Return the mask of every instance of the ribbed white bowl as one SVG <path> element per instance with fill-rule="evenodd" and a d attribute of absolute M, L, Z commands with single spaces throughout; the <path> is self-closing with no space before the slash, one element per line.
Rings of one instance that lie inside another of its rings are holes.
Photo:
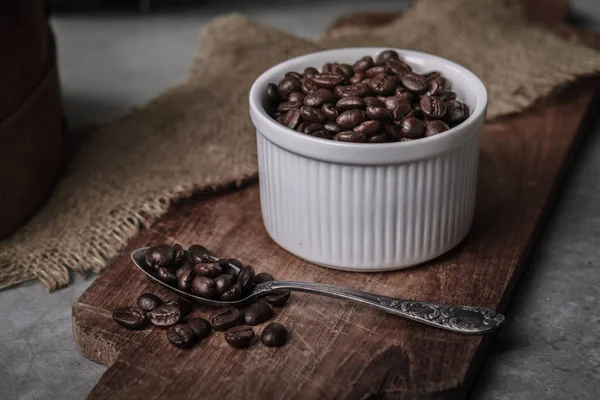
<path fill-rule="evenodd" d="M 269 235 L 286 250 L 313 263 L 334 268 L 357 271 L 378 271 L 404 268 L 437 257 L 458 244 L 468 234 L 472 221 L 475 202 L 479 133 L 484 120 L 487 103 L 487 93 L 481 81 L 466 69 L 445 59 L 414 51 L 398 50 L 401 55 L 418 73 L 438 69 L 449 80 L 460 101 L 466 102 L 472 112 L 469 119 L 457 127 L 436 136 L 408 142 L 373 144 L 345 143 L 315 138 L 286 128 L 270 118 L 264 109 L 266 84 L 279 81 L 290 69 L 301 72 L 308 66 L 319 66 L 331 61 L 351 63 L 367 54 L 375 57 L 384 48 L 350 48 L 315 53 L 289 60 L 268 70 L 257 79 L 250 92 L 250 115 L 257 129 L 260 193 L 263 220 Z"/>

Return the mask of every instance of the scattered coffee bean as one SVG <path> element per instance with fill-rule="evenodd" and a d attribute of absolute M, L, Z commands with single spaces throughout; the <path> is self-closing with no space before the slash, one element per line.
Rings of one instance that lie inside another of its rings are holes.
<path fill-rule="evenodd" d="M 193 279 L 194 275 L 192 269 L 187 270 L 183 271 L 177 279 L 177 285 L 178 289 L 183 291 L 185 292 L 189 292 L 190 290 L 191 283 Z"/>
<path fill-rule="evenodd" d="M 140 295 L 137 300 L 137 304 L 140 309 L 144 311 L 150 311 L 155 308 L 162 304 L 162 300 L 157 296 L 153 294 L 149 293 L 145 293 Z"/>
<path fill-rule="evenodd" d="M 151 323 L 156 326 L 162 328 L 166 328 L 172 326 L 176 324 L 181 320 L 182 314 L 179 308 L 175 306 L 171 305 L 163 305 L 156 308 L 149 312 L 149 318 Z"/>
<path fill-rule="evenodd" d="M 211 279 L 205 276 L 196 276 L 193 280 L 191 284 L 191 293 L 197 296 L 209 299 L 215 298 L 217 296 L 217 292 L 215 282 Z"/>
<path fill-rule="evenodd" d="M 172 247 L 165 244 L 154 246 L 148 249 L 146 253 L 146 262 L 152 267 L 156 268 L 169 266 L 173 263 L 174 259 L 174 252 Z"/>
<path fill-rule="evenodd" d="M 177 285 L 178 279 L 176 275 L 165 267 L 160 267 L 157 271 L 156 275 L 160 280 L 171 286 L 173 286 Z"/>
<path fill-rule="evenodd" d="M 282 306 L 287 303 L 291 295 L 291 292 L 287 290 L 279 290 L 281 291 L 276 291 L 271 293 L 265 297 L 265 300 L 270 304 L 274 306 Z"/>
<path fill-rule="evenodd" d="M 211 320 L 211 324 L 215 330 L 221 331 L 231 328 L 240 324 L 241 317 L 241 313 L 238 309 L 231 307 L 218 310 L 215 315 Z"/>
<path fill-rule="evenodd" d="M 439 120 L 432 120 L 426 122 L 426 131 L 425 136 L 427 137 L 436 135 L 440 133 L 444 132 L 449 129 L 448 125 L 443 122 Z"/>
<path fill-rule="evenodd" d="M 251 343 L 254 336 L 254 330 L 249 326 L 242 325 L 228 329 L 225 333 L 225 339 L 227 343 L 236 348 L 241 348 L 248 347 Z"/>
<path fill-rule="evenodd" d="M 201 340 L 209 336 L 212 330 L 210 323 L 206 319 L 200 318 L 191 318 L 188 322 L 189 326 L 192 330 L 196 339 Z"/>
<path fill-rule="evenodd" d="M 112 317 L 115 322 L 120 325 L 128 329 L 139 329 L 143 328 L 146 324 L 147 318 L 146 313 L 142 310 L 138 308 L 134 307 L 125 307 L 123 308 L 119 308 L 113 311 Z"/>
<path fill-rule="evenodd" d="M 278 323 L 271 323 L 264 328 L 261 336 L 261 340 L 263 344 L 269 347 L 280 347 L 284 345 L 287 341 L 288 333 L 286 328 L 282 325 Z"/>
<path fill-rule="evenodd" d="M 254 283 L 256 284 L 260 284 L 266 282 L 272 281 L 275 279 L 274 278 L 271 274 L 266 272 L 264 272 L 257 274 L 254 278 Z"/>
<path fill-rule="evenodd" d="M 192 307 L 190 303 L 178 297 L 177 299 L 167 301 L 162 305 L 167 306 L 173 306 L 179 309 L 181 315 L 181 319 L 188 315 L 191 311 Z"/>
<path fill-rule="evenodd" d="M 181 324 L 170 327 L 167 331 L 167 337 L 170 343 L 177 347 L 184 349 L 192 347 L 194 340 L 194 333 L 192 329 L 189 325 L 185 324 Z"/>
<path fill-rule="evenodd" d="M 273 312 L 266 302 L 260 301 L 249 306 L 243 313 L 243 320 L 246 325 L 257 325 L 266 321 L 273 317 Z"/>

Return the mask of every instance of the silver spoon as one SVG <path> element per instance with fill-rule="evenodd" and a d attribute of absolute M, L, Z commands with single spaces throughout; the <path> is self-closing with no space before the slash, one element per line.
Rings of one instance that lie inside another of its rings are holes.
<path fill-rule="evenodd" d="M 161 281 L 154 275 L 146 261 L 146 252 L 148 248 L 141 248 L 132 252 L 131 257 L 135 265 L 146 274 L 148 278 L 183 297 L 197 303 L 213 307 L 237 307 L 245 305 L 254 301 L 258 298 L 280 290 L 299 291 L 351 301 L 432 326 L 454 332 L 465 334 L 483 334 L 492 332 L 504 323 L 506 317 L 491 309 L 470 306 L 454 305 L 445 306 L 432 303 L 390 297 L 329 285 L 315 283 L 295 281 L 271 281 L 256 285 L 253 291 L 241 300 L 229 302 L 206 299 L 180 290 Z M 216 262 L 218 258 L 208 255 L 203 256 L 210 262 Z M 230 267 L 239 272 L 239 268 L 230 263 Z"/>

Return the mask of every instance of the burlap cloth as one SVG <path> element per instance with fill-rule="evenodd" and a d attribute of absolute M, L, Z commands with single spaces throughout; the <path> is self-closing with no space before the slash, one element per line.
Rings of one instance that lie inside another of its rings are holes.
<path fill-rule="evenodd" d="M 326 48 L 357 46 L 384 46 L 414 49 L 440 55 L 463 65 L 475 72 L 486 84 L 490 95 L 488 117 L 492 118 L 521 111 L 556 88 L 579 77 L 600 71 L 600 54 L 593 50 L 560 38 L 526 22 L 520 8 L 508 9 L 497 0 L 420 0 L 399 19 L 382 28 L 344 28 L 314 41 L 307 41 L 258 24 L 239 15 L 225 16 L 214 21 L 203 30 L 196 60 L 186 81 L 165 91 L 148 104 L 117 120 L 89 132 L 52 197 L 29 223 L 0 245 L 0 289 L 37 277 L 49 291 L 69 284 L 69 272 L 101 271 L 140 229 L 148 227 L 167 211 L 172 202 L 204 189 L 240 183 L 257 175 L 255 133 L 248 115 L 247 94 L 253 80 L 267 68 L 288 58 Z"/>

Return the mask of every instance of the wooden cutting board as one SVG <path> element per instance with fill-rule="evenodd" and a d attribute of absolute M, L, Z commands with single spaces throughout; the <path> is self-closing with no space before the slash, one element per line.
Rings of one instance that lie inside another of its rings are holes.
<path fill-rule="evenodd" d="M 296 293 L 287 307 L 277 311 L 275 320 L 290 328 L 291 338 L 285 347 L 273 349 L 257 344 L 246 350 L 234 350 L 226 344 L 222 334 L 216 333 L 192 350 L 178 350 L 169 345 L 164 332 L 157 329 L 131 332 L 117 326 L 110 317 L 115 307 L 134 305 L 137 296 L 144 292 L 153 292 L 165 299 L 174 297 L 146 279 L 130 264 L 129 253 L 136 248 L 160 242 L 203 243 L 219 255 L 238 258 L 281 279 L 316 281 L 394 296 L 446 303 L 468 304 L 505 310 L 579 140 L 593 116 L 586 112 L 595 102 L 596 81 L 588 81 L 571 88 L 535 110 L 485 125 L 481 147 L 478 203 L 472 232 L 458 248 L 438 259 L 419 267 L 397 272 L 366 274 L 341 272 L 311 265 L 285 252 L 270 239 L 262 225 L 257 184 L 224 194 L 203 194 L 177 206 L 151 229 L 139 235 L 81 297 L 73 307 L 74 341 L 85 356 L 110 367 L 90 394 L 91 399 L 177 398 L 182 399 L 457 399 L 465 397 L 473 383 L 492 336 L 466 336 L 439 330 L 343 301 Z M 391 19 L 390 15 L 368 15 L 347 19 L 342 23 L 381 23 Z M 207 318 L 213 310 L 201 308 L 194 313 Z M 561 15 L 541 18 L 554 23 L 561 19 Z M 561 32 L 571 34 L 571 29 L 561 25 Z"/>

